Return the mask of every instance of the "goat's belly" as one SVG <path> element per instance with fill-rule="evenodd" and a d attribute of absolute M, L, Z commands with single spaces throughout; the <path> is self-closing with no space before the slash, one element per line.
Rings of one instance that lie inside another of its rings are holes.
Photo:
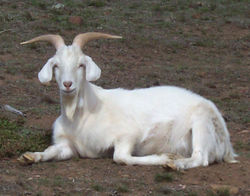
<path fill-rule="evenodd" d="M 170 153 L 177 154 L 181 155 L 185 157 L 189 157 L 191 156 L 192 148 L 192 140 L 191 131 L 187 130 L 178 131 L 173 129 L 171 130 L 162 130 L 160 129 L 156 130 L 152 129 L 147 133 L 147 137 L 143 138 L 135 147 L 134 152 L 133 150 L 133 155 L 138 156 L 143 156 L 155 154 L 159 154 Z"/>

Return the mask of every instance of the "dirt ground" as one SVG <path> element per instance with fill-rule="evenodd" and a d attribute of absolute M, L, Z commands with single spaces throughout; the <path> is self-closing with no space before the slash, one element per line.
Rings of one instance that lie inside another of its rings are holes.
<path fill-rule="evenodd" d="M 7 121 L 17 124 L 14 130 L 19 132 L 21 136 L 19 141 L 11 138 L 1 140 L 0 161 L 0 195 L 191 195 L 250 195 L 250 147 L 249 77 L 250 71 L 250 26 L 249 3 L 245 1 L 222 0 L 218 1 L 162 1 L 158 0 L 150 1 L 115 1 L 111 0 L 103 1 L 82 1 L 78 0 L 70 1 L 44 1 L 34 0 L 14 1 L 0 0 L 0 105 L 8 104 L 25 113 L 25 117 L 19 117 L 1 109 L 0 121 L 3 125 Z M 116 88 L 120 87 L 129 89 L 162 85 L 170 85 L 181 86 L 191 90 L 215 102 L 226 120 L 231 136 L 231 140 L 240 162 L 236 164 L 221 163 L 180 172 L 168 170 L 160 166 L 128 166 L 115 164 L 111 159 L 82 159 L 76 158 L 67 161 L 42 163 L 25 166 L 20 165 L 16 159 L 25 150 L 39 150 L 50 144 L 51 125 L 60 112 L 59 97 L 57 85 L 53 81 L 50 86 L 42 86 L 37 79 L 37 74 L 47 59 L 51 57 L 55 51 L 49 44 L 39 43 L 20 47 L 21 42 L 42 34 L 52 33 L 62 35 L 68 45 L 77 33 L 99 31 L 123 36 L 123 40 L 100 40 L 89 43 L 83 50 L 102 68 L 102 77 L 95 83 L 105 88 Z M 39 133 L 44 143 L 40 143 L 40 138 L 30 136 Z M 32 143 L 25 141 L 21 146 L 22 138 L 28 138 Z M 0 133 L 3 137 L 3 131 L 0 126 Z"/>

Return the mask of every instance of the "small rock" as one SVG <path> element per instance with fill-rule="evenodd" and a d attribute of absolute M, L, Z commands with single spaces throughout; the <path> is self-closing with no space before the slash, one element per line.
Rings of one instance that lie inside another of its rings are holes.
<path fill-rule="evenodd" d="M 194 19 L 200 19 L 201 17 L 201 15 L 199 14 L 193 14 L 192 17 Z"/>
<path fill-rule="evenodd" d="M 5 66 L 5 63 L 1 62 L 0 63 L 0 67 L 3 66 Z"/>
<path fill-rule="evenodd" d="M 82 192 L 84 190 L 81 188 L 77 187 L 73 190 L 76 192 Z"/>
<path fill-rule="evenodd" d="M 194 185 L 199 185 L 200 183 L 200 181 L 194 180 L 192 180 L 191 184 Z"/>
<path fill-rule="evenodd" d="M 208 84 L 208 87 L 213 89 L 217 88 L 216 85 L 212 84 Z"/>
<path fill-rule="evenodd" d="M 186 185 L 179 184 L 178 187 L 179 190 L 184 190 L 186 187 Z"/>
<path fill-rule="evenodd" d="M 52 9 L 60 9 L 65 7 L 64 4 L 60 3 L 58 3 L 54 5 L 53 4 Z"/>
<path fill-rule="evenodd" d="M 82 24 L 83 21 L 81 17 L 79 16 L 72 16 L 69 18 L 69 22 L 73 24 L 79 25 Z"/>
<path fill-rule="evenodd" d="M 32 192 L 26 191 L 25 190 L 24 195 L 32 195 Z"/>

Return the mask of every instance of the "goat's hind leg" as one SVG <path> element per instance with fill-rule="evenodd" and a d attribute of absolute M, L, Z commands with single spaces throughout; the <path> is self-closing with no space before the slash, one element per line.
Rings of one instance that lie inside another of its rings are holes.
<path fill-rule="evenodd" d="M 192 131 L 192 153 L 191 157 L 187 158 L 178 159 L 174 161 L 174 164 L 177 169 L 185 169 L 192 168 L 200 166 L 208 166 L 209 163 L 214 161 L 215 157 L 216 145 L 215 136 L 216 138 L 214 127 L 211 121 L 211 120 L 204 118 L 203 120 L 199 119 L 199 121 L 198 121 L 193 124 Z"/>
<path fill-rule="evenodd" d="M 74 154 L 72 150 L 68 144 L 66 143 L 58 143 L 60 144 L 55 144 L 51 146 L 50 146 L 43 152 L 27 152 L 21 155 L 18 159 L 19 162 L 26 164 L 36 163 L 41 161 L 58 160 L 65 160 L 71 158 Z"/>
<path fill-rule="evenodd" d="M 120 142 L 115 145 L 115 149 L 113 158 L 116 163 L 123 163 L 129 165 L 166 165 L 166 164 L 171 162 L 171 157 L 168 156 L 168 154 L 155 154 L 143 156 L 132 156 L 132 153 L 133 149 L 131 143 L 127 141 L 122 141 L 124 142 Z"/>

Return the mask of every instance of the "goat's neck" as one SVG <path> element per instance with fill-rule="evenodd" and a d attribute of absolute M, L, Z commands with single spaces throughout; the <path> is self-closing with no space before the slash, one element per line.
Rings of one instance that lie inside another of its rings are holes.
<path fill-rule="evenodd" d="M 75 117 L 76 116 L 80 116 L 76 114 L 82 113 L 81 114 L 89 112 L 90 114 L 96 107 L 98 102 L 98 98 L 95 92 L 94 93 L 93 85 L 86 81 L 85 81 L 83 85 L 79 91 L 75 96 L 66 96 L 62 94 L 61 95 L 61 110 L 62 114 L 66 116 L 69 120 L 73 120 Z"/>

